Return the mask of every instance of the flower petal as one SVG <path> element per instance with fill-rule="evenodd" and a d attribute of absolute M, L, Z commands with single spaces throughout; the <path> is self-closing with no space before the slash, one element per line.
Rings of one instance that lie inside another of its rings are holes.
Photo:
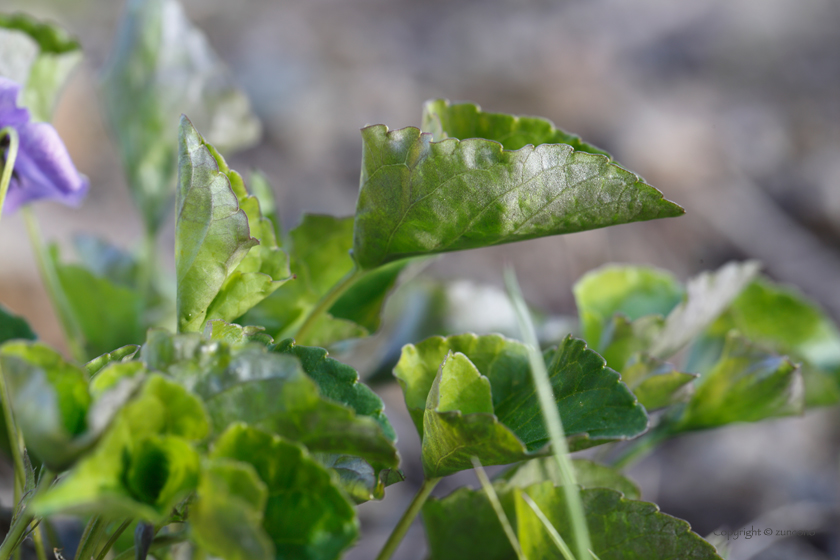
<path fill-rule="evenodd" d="M 25 108 L 17 106 L 17 100 L 21 87 L 18 83 L 7 78 L 0 76 L 0 129 L 9 126 L 17 127 L 26 123 L 30 120 L 29 111 Z"/>
<path fill-rule="evenodd" d="M 20 142 L 13 178 L 7 196 L 6 205 L 10 213 L 22 205 L 38 199 L 50 199 L 74 206 L 79 204 L 86 194 L 89 186 L 87 178 L 79 174 L 56 130 L 49 123 L 26 123 L 18 127 Z"/>

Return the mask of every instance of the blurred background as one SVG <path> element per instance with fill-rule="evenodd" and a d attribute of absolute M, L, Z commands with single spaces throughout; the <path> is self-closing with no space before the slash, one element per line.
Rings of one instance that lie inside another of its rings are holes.
<path fill-rule="evenodd" d="M 541 116 L 603 148 L 687 210 L 683 217 L 441 256 L 424 273 L 435 278 L 501 286 L 504 263 L 515 265 L 528 302 L 552 315 L 575 315 L 571 286 L 586 271 L 609 262 L 648 264 L 672 270 L 681 280 L 734 259 L 759 258 L 767 275 L 798 287 L 840 319 L 840 3 L 831 0 L 559 1 L 385 1 L 183 0 L 189 18 L 202 30 L 250 99 L 264 126 L 258 146 L 228 158 L 234 169 L 262 168 L 273 184 L 284 229 L 295 227 L 301 212 L 353 214 L 358 186 L 362 125 L 383 123 L 393 128 L 419 124 L 422 102 L 437 97 L 478 102 L 485 110 Z M 730 559 L 840 558 L 838 506 L 840 499 L 840 417 L 836 408 L 754 426 L 738 426 L 680 438 L 629 472 L 643 486 L 643 498 L 658 502 L 665 512 L 686 518 L 700 535 L 752 525 L 784 530 L 817 529 L 817 537 L 806 539 L 757 538 L 732 542 Z M 96 83 L 108 58 L 123 4 L 109 0 L 3 0 L 3 11 L 21 10 L 56 21 L 80 38 L 87 59 L 74 75 L 57 108 L 55 124 L 79 169 L 91 178 L 91 194 L 78 211 L 46 203 L 35 208 L 48 238 L 63 243 L 77 230 L 102 234 L 129 249 L 139 243 L 143 227 L 129 200 L 116 149 L 103 120 Z M 0 301 L 27 318 L 45 341 L 62 346 L 60 331 L 42 289 L 20 217 L 12 215 L 0 223 Z M 372 559 L 404 508 L 421 476 L 417 439 L 396 386 L 382 386 L 390 417 L 398 429 L 408 482 L 390 488 L 384 503 L 361 506 L 364 538 L 347 558 Z M 416 526 L 397 556 L 406 559 L 424 558 L 423 533 Z M 444 494 L 460 483 L 477 484 L 470 473 L 442 483 L 436 494 Z M 172 224 L 160 241 L 171 254 Z M 467 299 L 480 292 L 469 283 L 462 291 Z"/>

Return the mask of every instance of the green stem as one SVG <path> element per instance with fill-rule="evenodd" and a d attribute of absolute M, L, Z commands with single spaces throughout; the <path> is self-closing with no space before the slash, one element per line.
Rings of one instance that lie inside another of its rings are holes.
<path fill-rule="evenodd" d="M 90 519 L 85 529 L 74 560 L 90 560 L 93 556 L 97 545 L 101 537 L 105 530 L 107 523 L 102 516 L 96 515 Z"/>
<path fill-rule="evenodd" d="M 592 547 L 579 487 L 576 482 L 562 423 L 555 397 L 543 357 L 540 352 L 536 332 L 513 270 L 508 267 L 505 276 L 508 292 L 517 315 L 521 332 L 528 351 L 531 371 L 540 405 L 551 443 L 552 451 L 558 466 L 569 515 L 571 520 L 578 560 L 587 560 Z"/>
<path fill-rule="evenodd" d="M 72 309 L 64 291 L 61 286 L 53 260 L 47 252 L 47 248 L 44 244 L 36 218 L 29 207 L 23 207 L 22 212 L 27 230 L 39 270 L 49 297 L 64 332 L 67 344 L 74 359 L 80 362 L 86 361 L 81 330 L 72 313 Z"/>
<path fill-rule="evenodd" d="M 96 560 L 104 560 L 104 559 L 117 540 L 131 523 L 134 521 L 130 518 L 125 520 L 122 524 L 117 527 L 103 546 L 96 558 Z"/>
<path fill-rule="evenodd" d="M 4 417 L 6 424 L 14 467 L 15 501 L 16 505 L 20 499 L 19 491 L 22 490 L 25 484 L 25 470 L 21 448 L 21 439 L 16 424 L 5 378 L 0 370 L 0 398 L 2 402 Z"/>
<path fill-rule="evenodd" d="M 32 536 L 36 553 L 38 560 L 47 560 L 46 551 L 44 546 L 44 542 L 42 532 L 41 524 L 37 525 L 33 530 Z"/>
<path fill-rule="evenodd" d="M 8 191 L 15 162 L 17 157 L 19 145 L 19 139 L 17 130 L 10 126 L 0 129 L 0 140 L 8 136 L 9 140 L 9 148 L 5 161 L 1 162 L 2 166 L 2 173 L 0 176 L 0 216 L 1 218 L 6 195 Z"/>
<path fill-rule="evenodd" d="M 365 272 L 354 266 L 354 268 L 349 272 L 325 294 L 314 308 L 310 311 L 305 320 L 296 332 L 295 339 L 298 344 L 305 344 L 306 338 L 322 314 L 327 312 L 332 306 Z"/>
<path fill-rule="evenodd" d="M 8 560 L 18 548 L 23 536 L 28 528 L 34 517 L 30 512 L 28 507 L 24 506 L 23 508 L 14 519 L 10 528 L 0 548 L 0 560 Z M 49 471 L 44 471 L 35 491 L 36 496 L 51 484 L 55 477 L 53 473 Z"/>
<path fill-rule="evenodd" d="M 148 551 L 151 552 L 177 544 L 186 540 L 187 536 L 186 530 L 181 532 L 155 537 Z M 128 560 L 134 558 L 135 548 L 131 547 L 123 552 L 116 556 L 113 560 Z"/>
<path fill-rule="evenodd" d="M 409 507 L 405 512 L 392 532 L 376 559 L 377 560 L 389 560 L 396 551 L 398 547 L 408 530 L 413 521 L 420 511 L 425 502 L 434 488 L 440 480 L 440 478 L 432 478 L 424 481 Z"/>
<path fill-rule="evenodd" d="M 152 291 L 152 286 L 157 260 L 157 245 L 155 232 L 148 228 L 146 228 L 141 249 L 138 271 L 137 284 L 139 288 L 145 308 L 148 309 Z"/>

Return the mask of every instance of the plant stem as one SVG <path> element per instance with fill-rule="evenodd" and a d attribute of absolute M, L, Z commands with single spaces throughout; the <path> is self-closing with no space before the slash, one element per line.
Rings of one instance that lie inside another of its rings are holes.
<path fill-rule="evenodd" d="M 23 207 L 22 212 L 27 230 L 39 270 L 49 297 L 64 332 L 67 343 L 73 358 L 82 363 L 86 361 L 81 330 L 73 315 L 69 302 L 61 285 L 51 256 L 47 253 L 47 249 L 43 242 L 37 220 L 29 207 Z"/>
<path fill-rule="evenodd" d="M 8 560 L 12 555 L 15 550 L 17 550 L 22 538 L 34 517 L 29 511 L 27 506 L 23 508 L 14 519 L 10 528 L 0 548 L 0 560 Z M 39 494 L 53 482 L 55 476 L 51 471 L 44 471 L 39 482 L 32 499 Z"/>
<path fill-rule="evenodd" d="M 478 479 L 489 500 L 516 555 L 519 560 L 527 560 L 522 550 L 521 546 L 497 495 L 478 458 L 473 456 L 471 460 Z"/>
<path fill-rule="evenodd" d="M 441 478 L 432 478 L 424 481 L 409 507 L 405 512 L 392 532 L 376 559 L 377 560 L 389 560 L 395 552 L 408 530 L 413 521 L 421 509 L 430 494 Z"/>
<path fill-rule="evenodd" d="M 512 268 L 507 268 L 505 276 L 508 291 L 519 321 L 519 325 L 528 351 L 532 374 L 544 420 L 547 428 L 553 453 L 558 465 L 574 536 L 577 560 L 586 560 L 590 558 L 589 551 L 592 547 L 579 488 L 576 482 L 563 427 L 548 373 L 542 356 L 539 350 L 539 344 L 531 318 Z"/>
<path fill-rule="evenodd" d="M 296 332 L 295 339 L 298 344 L 304 344 L 307 337 L 321 315 L 329 310 L 332 306 L 365 272 L 354 265 L 354 268 L 349 272 L 325 294 L 314 308 L 310 311 L 305 320 Z"/>
<path fill-rule="evenodd" d="M 8 434 L 14 467 L 15 505 L 20 500 L 19 491 L 23 489 L 25 484 L 25 469 L 21 449 L 21 439 L 16 424 L 5 378 L 1 370 L 0 373 L 0 400 L 2 400 L 2 406 Z"/>
<path fill-rule="evenodd" d="M 38 526 L 33 529 L 32 536 L 36 553 L 38 560 L 47 560 L 43 537 L 40 523 Z"/>
<path fill-rule="evenodd" d="M 1 218 L 6 195 L 8 191 L 14 166 L 17 156 L 19 144 L 19 139 L 17 130 L 10 126 L 0 129 L 0 141 L 5 137 L 9 137 L 9 146 L 8 153 L 2 165 L 2 173 L 0 176 L 0 216 Z"/>
<path fill-rule="evenodd" d="M 144 303 L 144 308 L 148 310 L 152 290 L 152 286 L 157 260 L 157 250 L 156 235 L 153 230 L 146 228 L 140 252 L 140 256 L 138 270 L 137 285 Z"/>
<path fill-rule="evenodd" d="M 117 527 L 103 546 L 96 558 L 96 560 L 104 560 L 104 559 L 117 540 L 127 527 L 132 523 L 133 519 L 129 518 L 124 521 L 121 525 Z"/>
<path fill-rule="evenodd" d="M 75 560 L 90 560 L 93 556 L 97 545 L 108 523 L 100 516 L 95 514 L 89 521 L 85 529 L 78 549 L 75 556 Z"/>
<path fill-rule="evenodd" d="M 180 532 L 164 535 L 156 537 L 152 542 L 148 552 L 150 552 L 171 546 L 180 543 L 187 539 L 187 534 L 185 530 Z M 134 558 L 135 548 L 131 547 L 123 552 L 116 556 L 113 560 L 128 560 Z"/>

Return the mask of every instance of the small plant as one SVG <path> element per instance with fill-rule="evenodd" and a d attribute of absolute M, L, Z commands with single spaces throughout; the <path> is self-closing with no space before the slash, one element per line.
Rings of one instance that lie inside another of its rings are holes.
<path fill-rule="evenodd" d="M 24 212 L 44 279 L 66 335 L 71 360 L 38 341 L 26 321 L 0 306 L 0 384 L 7 449 L 14 462 L 16 505 L 0 560 L 10 559 L 31 536 L 39 558 L 46 558 L 45 528 L 55 515 L 77 515 L 87 523 L 74 558 L 222 558 L 227 560 L 336 559 L 353 544 L 360 532 L 355 504 L 382 498 L 388 486 L 403 481 L 395 433 L 380 399 L 352 368 L 331 358 L 325 348 L 378 331 L 382 306 L 407 266 L 432 255 L 683 214 L 683 210 L 604 152 L 542 119 L 484 112 L 474 104 L 432 100 L 423 107 L 421 127 L 390 130 L 381 124 L 362 129 L 362 174 L 356 214 L 348 218 L 306 214 L 291 232 L 280 229 L 269 183 L 256 171 L 245 180 L 220 155 L 254 141 L 260 127 L 199 31 L 192 27 L 175 0 L 130 0 L 115 56 L 102 82 L 102 95 L 147 235 L 135 254 L 88 236 L 75 240 L 80 262 L 71 264 L 42 242 L 28 205 L 42 198 L 77 204 L 88 190 L 48 121 L 60 85 L 79 57 L 79 44 L 58 28 L 23 15 L 0 15 L 1 56 L 18 57 L 17 43 L 35 48 L 19 76 L 0 78 L 0 135 L 3 143 L 0 209 Z M 404 347 L 394 371 L 420 439 L 425 481 L 380 554 L 380 560 L 392 557 L 412 520 L 422 514 L 432 560 L 720 558 L 716 550 L 682 522 L 643 500 L 622 469 L 666 439 L 691 431 L 800 413 L 808 407 L 835 405 L 840 399 L 840 335 L 832 322 L 804 296 L 760 276 L 757 262 L 730 264 L 682 284 L 667 272 L 646 267 L 610 266 L 589 273 L 574 286 L 582 339 L 570 334 L 540 348 L 513 274 L 507 279 L 522 329 L 522 341 L 491 334 L 437 335 Z M 175 290 L 155 254 L 156 238 L 175 204 Z M 428 497 L 440 478 L 476 467 L 482 490 L 460 489 L 441 499 Z M 607 445 L 606 464 L 568 457 L 570 452 Z M 512 465 L 492 482 L 482 470 L 487 465 Z M 183 111 L 177 136 L 169 133 Z"/>

